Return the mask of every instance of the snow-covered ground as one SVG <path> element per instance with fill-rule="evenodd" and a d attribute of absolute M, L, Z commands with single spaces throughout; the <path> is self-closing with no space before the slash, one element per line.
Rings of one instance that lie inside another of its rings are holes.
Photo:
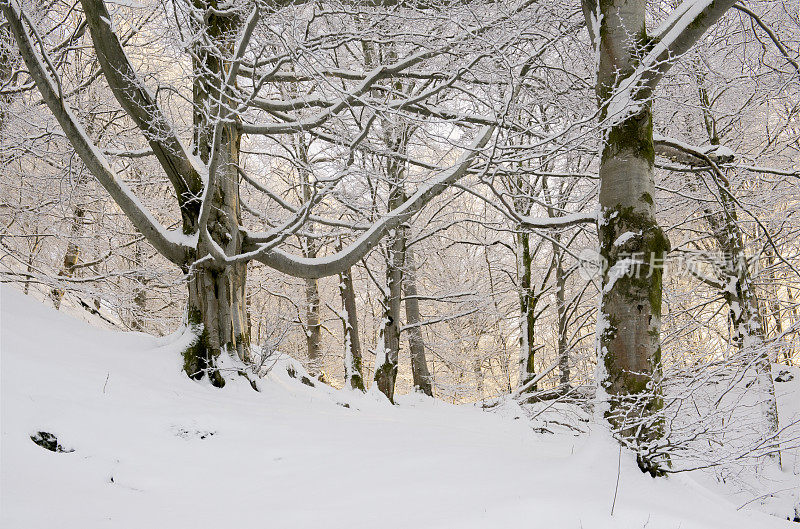
<path fill-rule="evenodd" d="M 287 374 L 288 359 L 278 363 L 256 393 L 244 382 L 229 384 L 222 390 L 189 380 L 180 373 L 180 335 L 163 338 L 97 329 L 46 307 L 4 286 L 0 300 L 0 357 L 2 416 L 0 528 L 216 528 L 237 526 L 279 528 L 502 528 L 509 527 L 593 529 L 792 528 L 796 525 L 745 507 L 704 487 L 687 474 L 655 479 L 641 473 L 629 453 L 622 453 L 600 425 L 574 420 L 584 435 L 554 423 L 542 431 L 542 420 L 532 421 L 508 404 L 490 412 L 474 406 L 456 406 L 416 396 L 401 397 L 396 407 L 376 396 L 305 385 Z M 30 441 L 38 431 L 52 432 L 68 453 L 50 452 Z"/>

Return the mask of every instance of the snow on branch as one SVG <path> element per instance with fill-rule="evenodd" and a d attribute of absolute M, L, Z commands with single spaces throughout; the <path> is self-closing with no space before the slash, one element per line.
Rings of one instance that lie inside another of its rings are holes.
<path fill-rule="evenodd" d="M 103 0 L 81 0 L 98 60 L 103 73 L 116 99 L 142 132 L 174 188 L 180 202 L 200 192 L 201 180 L 198 176 L 205 173 L 206 169 L 202 162 L 190 153 L 177 136 L 152 93 L 148 90 L 137 74 L 130 62 L 117 35 L 113 30 L 109 13 Z"/>
<path fill-rule="evenodd" d="M 255 259 L 279 271 L 295 277 L 317 278 L 336 274 L 354 265 L 380 241 L 382 237 L 405 222 L 418 212 L 431 200 L 446 190 L 450 185 L 466 175 L 474 160 L 489 141 L 495 131 L 495 127 L 484 127 L 479 133 L 476 139 L 462 156 L 456 165 L 420 188 L 400 206 L 386 215 L 344 249 L 332 255 L 318 258 L 308 258 L 292 255 L 277 249 L 261 250 L 260 246 L 247 241 L 252 249 L 250 253 L 239 257 L 239 259 Z"/>
<path fill-rule="evenodd" d="M 713 24 L 715 24 L 738 0 L 685 0 L 662 24 L 648 43 L 645 54 L 634 71 L 618 82 L 617 87 L 607 101 L 607 115 L 612 126 L 637 113 L 642 105 L 648 101 L 657 84 L 674 63 L 676 59 L 688 51 Z"/>
<path fill-rule="evenodd" d="M 710 159 L 716 164 L 721 164 L 733 162 L 736 157 L 735 153 L 727 147 L 719 145 L 713 145 L 697 146 L 689 144 L 677 139 L 654 134 L 653 137 L 656 153 L 675 162 L 694 167 L 707 166 L 706 158 Z"/>
<path fill-rule="evenodd" d="M 136 227 L 158 251 L 168 259 L 179 264 L 184 262 L 187 252 L 193 245 L 189 238 L 181 233 L 168 230 L 156 220 L 150 212 L 116 174 L 103 154 L 90 138 L 59 94 L 57 83 L 47 72 L 47 67 L 36 52 L 28 34 L 24 27 L 22 10 L 12 2 L 2 3 L 2 8 L 29 72 L 47 105 L 57 120 L 75 150 L 85 165 L 116 202 Z"/>

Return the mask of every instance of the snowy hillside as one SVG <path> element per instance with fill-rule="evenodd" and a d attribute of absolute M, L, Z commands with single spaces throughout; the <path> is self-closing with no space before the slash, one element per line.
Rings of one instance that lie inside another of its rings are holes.
<path fill-rule="evenodd" d="M 309 386 L 287 375 L 287 359 L 278 363 L 256 393 L 246 383 L 229 384 L 222 390 L 189 380 L 181 373 L 179 360 L 180 336 L 157 339 L 146 335 L 100 330 L 56 312 L 13 290 L 2 288 L 2 510 L 0 525 L 4 528 L 216 528 L 223 527 L 322 528 L 493 528 L 516 527 L 569 528 L 728 529 L 798 527 L 723 498 L 684 474 L 656 480 L 640 472 L 630 454 L 622 453 L 600 426 L 576 420 L 585 435 L 555 424 L 543 430 L 509 405 L 492 413 L 473 406 L 455 406 L 419 397 L 400 397 L 397 407 L 376 396 Z M 65 452 L 47 451 L 30 440 L 39 432 L 54 433 Z"/>

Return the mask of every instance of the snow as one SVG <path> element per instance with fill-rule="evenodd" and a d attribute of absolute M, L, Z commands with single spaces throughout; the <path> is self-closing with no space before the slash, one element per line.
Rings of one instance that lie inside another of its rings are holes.
<path fill-rule="evenodd" d="M 608 278 L 607 282 L 603 285 L 603 292 L 607 293 L 611 291 L 615 285 L 616 281 L 631 274 L 636 268 L 645 263 L 642 259 L 631 257 L 626 257 L 617 261 L 609 270 L 607 274 Z"/>
<path fill-rule="evenodd" d="M 609 99 L 607 105 L 608 129 L 622 122 L 629 117 L 637 114 L 644 102 L 634 97 L 641 87 L 641 82 L 646 73 L 659 67 L 658 61 L 663 60 L 662 55 L 670 49 L 678 38 L 682 36 L 689 25 L 696 21 L 699 16 L 712 4 L 713 0 L 684 0 L 660 26 L 653 35 L 655 44 L 641 60 L 635 71 L 619 81 L 618 86 Z"/>
<path fill-rule="evenodd" d="M 154 527 L 185 528 L 256 526 L 283 528 L 405 528 L 422 524 L 431 528 L 497 528 L 520 526 L 549 528 L 622 529 L 790 528 L 796 525 L 744 508 L 703 487 L 688 474 L 655 480 L 639 471 L 630 453 L 622 452 L 601 425 L 590 423 L 589 414 L 563 407 L 557 413 L 573 418 L 574 427 L 558 427 L 553 417 L 506 400 L 490 410 L 471 405 L 451 405 L 415 394 L 398 398 L 399 405 L 353 391 L 338 391 L 326 386 L 309 387 L 299 382 L 303 369 L 286 357 L 279 361 L 254 392 L 245 381 L 233 381 L 220 390 L 181 375 L 178 351 L 189 337 L 181 332 L 166 338 L 97 329 L 55 311 L 3 285 L 0 297 L 1 396 L 2 426 L 0 526 L 34 528 Z M 38 431 L 52 432 L 71 453 L 49 452 L 29 440 Z M 619 463 L 620 473 L 614 515 L 610 515 Z M 290 365 L 298 372 L 293 379 L 286 371 Z"/>
<path fill-rule="evenodd" d="M 628 241 L 640 235 L 642 232 L 633 232 L 627 231 L 618 237 L 613 243 L 614 246 L 622 246 Z"/>
<path fill-rule="evenodd" d="M 575 224 L 584 223 L 596 223 L 598 216 L 597 209 L 589 212 L 582 212 L 566 214 L 555 217 L 534 217 L 522 215 L 518 216 L 519 222 L 527 228 L 554 228 L 563 227 Z"/>

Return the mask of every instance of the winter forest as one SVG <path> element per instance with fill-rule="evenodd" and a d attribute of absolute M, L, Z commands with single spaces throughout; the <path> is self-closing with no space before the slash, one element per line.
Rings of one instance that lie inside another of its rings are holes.
<path fill-rule="evenodd" d="M 276 527 L 369 527 L 728 528 L 795 527 L 800 520 L 800 22 L 800 0 L 0 0 L 0 280 L 2 284 L 2 513 L 3 527 L 208 527 L 238 523 Z"/>

